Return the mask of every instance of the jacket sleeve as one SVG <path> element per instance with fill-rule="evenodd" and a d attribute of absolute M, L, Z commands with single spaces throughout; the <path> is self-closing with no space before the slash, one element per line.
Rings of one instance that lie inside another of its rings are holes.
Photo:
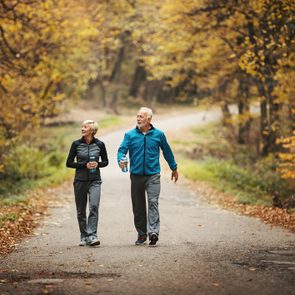
<path fill-rule="evenodd" d="M 167 141 L 166 137 L 164 133 L 162 133 L 161 136 L 160 146 L 163 152 L 163 155 L 171 170 L 176 170 L 177 168 L 177 164 L 174 158 L 174 156 L 170 146 Z"/>
<path fill-rule="evenodd" d="M 120 161 L 127 153 L 129 149 L 129 145 L 130 139 L 128 134 L 126 133 L 125 132 L 124 138 L 120 145 L 118 149 L 117 156 L 117 160 L 119 166 Z"/>
<path fill-rule="evenodd" d="M 75 159 L 77 155 L 77 147 L 75 143 L 76 142 L 73 142 L 70 149 L 66 162 L 66 167 L 78 169 L 82 169 L 86 168 L 86 164 L 88 163 L 79 163 L 75 162 Z"/>
<path fill-rule="evenodd" d="M 99 168 L 106 167 L 109 163 L 108 157 L 105 145 L 102 141 L 101 143 L 101 148 L 100 146 L 101 150 L 100 157 L 101 161 L 98 162 L 98 166 Z"/>

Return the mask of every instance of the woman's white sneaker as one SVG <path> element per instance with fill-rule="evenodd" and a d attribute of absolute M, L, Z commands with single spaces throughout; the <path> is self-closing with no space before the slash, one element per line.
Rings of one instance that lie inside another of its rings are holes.
<path fill-rule="evenodd" d="M 88 242 L 88 238 L 82 238 L 80 241 L 79 246 L 86 246 Z"/>
<path fill-rule="evenodd" d="M 100 241 L 96 238 L 98 237 L 92 236 L 91 235 L 88 239 L 88 245 L 91 246 L 95 246 L 100 245 Z"/>

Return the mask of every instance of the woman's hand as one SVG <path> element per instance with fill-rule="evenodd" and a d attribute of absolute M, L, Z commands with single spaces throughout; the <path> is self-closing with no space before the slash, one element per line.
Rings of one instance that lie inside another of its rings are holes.
<path fill-rule="evenodd" d="M 88 162 L 86 166 L 87 166 L 87 168 L 91 170 L 92 169 L 96 169 L 98 165 L 99 164 L 95 161 L 90 161 L 92 162 Z"/>

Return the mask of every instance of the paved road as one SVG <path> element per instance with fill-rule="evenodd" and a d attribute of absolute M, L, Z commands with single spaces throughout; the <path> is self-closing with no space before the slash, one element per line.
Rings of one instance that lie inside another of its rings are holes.
<path fill-rule="evenodd" d="M 102 170 L 104 180 L 100 213 L 99 234 L 102 244 L 98 247 L 78 247 L 79 234 L 73 200 L 71 184 L 53 192 L 59 197 L 65 200 L 63 207 L 50 208 L 50 214 L 36 231 L 34 236 L 25 240 L 15 252 L 0 261 L 0 294 L 170 294 L 222 294 L 227 295 L 260 294 L 295 294 L 295 235 L 280 228 L 272 228 L 256 219 L 238 215 L 204 203 L 198 195 L 187 188 L 180 181 L 176 184 L 172 183 L 167 176 L 163 175 L 160 203 L 161 221 L 161 232 L 158 247 L 134 246 L 136 235 L 133 226 L 129 187 L 129 175 L 120 172 L 115 163 L 115 153 L 124 131 L 118 131 L 103 137 L 109 151 L 111 164 Z M 154 125 L 165 130 L 169 128 L 180 128 L 195 124 L 199 124 L 218 117 L 218 111 L 204 117 L 205 113 L 188 114 L 177 119 L 154 120 Z"/>

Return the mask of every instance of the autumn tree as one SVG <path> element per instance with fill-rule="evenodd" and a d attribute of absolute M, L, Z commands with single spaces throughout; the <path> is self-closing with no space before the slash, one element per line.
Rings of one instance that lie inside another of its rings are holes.
<path fill-rule="evenodd" d="M 132 50 L 132 43 L 130 39 L 130 32 L 135 11 L 132 1 L 123 0 L 121 1 L 87 1 L 87 13 L 96 27 L 98 32 L 92 41 L 92 45 L 93 59 L 88 62 L 92 63 L 92 71 L 88 81 L 88 90 L 86 94 L 87 97 L 98 97 L 97 102 L 101 101 L 101 106 L 108 111 L 117 112 L 117 106 L 119 99 L 123 94 L 125 85 L 128 84 L 128 71 L 130 66 L 132 69 L 132 55 L 128 55 Z M 123 68 L 126 63 L 128 68 Z"/>
<path fill-rule="evenodd" d="M 295 131 L 293 131 L 293 135 L 283 138 L 277 140 L 277 143 L 282 145 L 284 149 L 284 151 L 280 152 L 279 155 L 280 161 L 279 166 L 279 170 L 282 175 L 283 178 L 288 179 L 293 183 L 293 190 L 295 190 Z"/>
<path fill-rule="evenodd" d="M 215 100 L 222 103 L 225 116 L 229 115 L 228 103 L 237 103 L 239 114 L 233 122 L 239 126 L 237 136 L 238 143 L 246 143 L 252 117 L 250 110 L 250 105 L 253 100 L 260 101 L 260 118 L 261 154 L 266 155 L 277 150 L 276 139 L 281 132 L 285 132 L 285 126 L 290 125 L 282 119 L 285 108 L 290 109 L 291 96 L 287 94 L 293 86 L 284 84 L 288 90 L 284 90 L 282 72 L 287 72 L 286 68 L 292 68 L 292 55 L 294 44 L 293 38 L 294 2 L 290 1 L 212 1 L 208 0 L 192 1 L 164 1 L 153 7 L 152 3 L 146 0 L 141 2 L 148 6 L 150 12 L 149 19 L 153 21 L 146 27 L 144 21 L 137 33 L 141 40 L 144 64 L 153 79 L 164 79 L 167 86 L 172 86 L 185 84 L 190 86 L 182 89 L 192 88 L 196 90 L 209 88 Z M 257 87 L 257 91 L 253 91 L 253 85 Z"/>
<path fill-rule="evenodd" d="M 151 0 L 92 1 L 20 0 L 0 0 L 0 61 L 0 108 L 0 145 L 2 170 L 5 165 L 5 158 L 8 152 L 6 146 L 24 137 L 47 118 L 56 115 L 65 98 L 97 96 L 105 110 L 117 111 L 118 100 L 141 96 L 145 100 L 193 102 L 207 96 L 222 106 L 225 125 L 235 131 L 236 139 L 239 144 L 248 144 L 251 124 L 257 124 L 249 108 L 255 101 L 260 104 L 259 117 L 260 121 L 259 152 L 264 156 L 281 150 L 276 139 L 283 137 L 290 138 L 294 127 L 290 122 L 294 121 L 294 14 L 294 1 L 260 0 L 215 1 L 211 0 L 166 0 L 156 3 Z M 237 104 L 238 114 L 231 112 L 230 104 Z"/>
<path fill-rule="evenodd" d="M 5 166 L 9 164 L 9 150 L 22 142 L 25 138 L 34 134 L 34 130 L 40 126 L 46 118 L 56 115 L 63 100 L 68 96 L 73 97 L 86 88 L 87 79 L 89 75 L 89 67 L 86 61 L 89 57 L 89 50 L 91 38 L 97 34 L 89 19 L 85 18 L 84 6 L 77 1 L 65 1 L 45 0 L 41 1 L 27 0 L 0 0 L 0 16 L 1 20 L 0 29 L 0 110 L 0 149 L 1 171 L 5 173 Z"/>

